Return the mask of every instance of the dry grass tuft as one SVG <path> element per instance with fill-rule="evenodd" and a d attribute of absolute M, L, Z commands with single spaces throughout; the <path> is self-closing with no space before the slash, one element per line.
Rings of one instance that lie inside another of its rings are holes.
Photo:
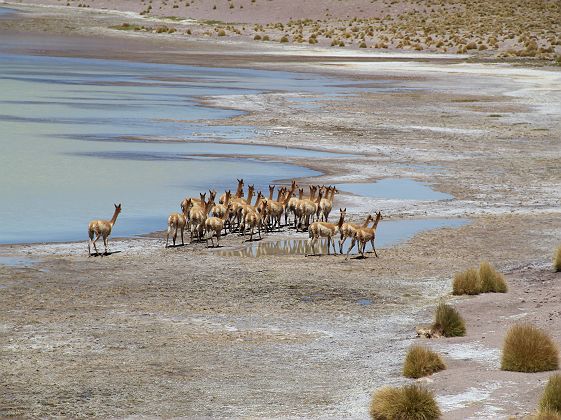
<path fill-rule="evenodd" d="M 403 372 L 404 376 L 406 377 L 415 379 L 430 375 L 447 368 L 437 353 L 425 347 L 413 345 L 409 350 L 404 363 Z"/>
<path fill-rule="evenodd" d="M 508 287 L 503 275 L 497 271 L 492 267 L 490 263 L 486 262 L 481 262 L 479 269 L 479 276 L 481 283 L 481 292 L 484 293 L 490 292 L 501 293 L 507 293 Z"/>
<path fill-rule="evenodd" d="M 540 412 L 550 413 L 554 413 L 561 416 L 561 374 L 555 374 L 550 377 L 546 386 L 543 394 L 540 400 L 539 407 Z"/>
<path fill-rule="evenodd" d="M 561 245 L 557 248 L 553 261 L 553 267 L 556 272 L 560 272 L 561 270 Z"/>
<path fill-rule="evenodd" d="M 542 411 L 533 416 L 529 417 L 529 420 L 561 420 L 561 414 L 558 414 L 554 412 L 548 411 Z"/>
<path fill-rule="evenodd" d="M 463 272 L 458 273 L 454 276 L 453 285 L 453 295 L 476 295 L 481 293 L 482 285 L 481 280 L 478 273 L 476 269 L 469 269 Z"/>
<path fill-rule="evenodd" d="M 404 419 L 413 420 L 431 420 L 440 418 L 441 414 L 440 410 L 431 391 L 417 384 L 403 386 L 399 388 L 384 387 L 375 392 L 372 399 L 370 407 L 370 415 L 372 419 L 377 420 Z"/>
<path fill-rule="evenodd" d="M 456 309 L 442 302 L 440 302 L 436 310 L 435 317 L 435 321 L 432 327 L 432 330 L 446 337 L 464 336 L 466 332 L 466 329 L 464 321 Z"/>
<path fill-rule="evenodd" d="M 522 372 L 540 372 L 558 369 L 559 365 L 558 356 L 558 350 L 555 344 L 546 333 L 532 325 L 528 324 L 515 324 L 507 333 L 504 344 L 501 365 L 502 370 Z"/>

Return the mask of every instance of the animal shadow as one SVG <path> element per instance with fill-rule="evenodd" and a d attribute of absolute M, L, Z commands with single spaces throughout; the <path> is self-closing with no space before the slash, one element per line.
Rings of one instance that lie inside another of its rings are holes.
<path fill-rule="evenodd" d="M 119 251 L 115 251 L 100 253 L 92 253 L 88 256 L 93 257 L 97 257 L 110 256 L 114 254 L 120 253 L 123 251 L 117 250 Z"/>

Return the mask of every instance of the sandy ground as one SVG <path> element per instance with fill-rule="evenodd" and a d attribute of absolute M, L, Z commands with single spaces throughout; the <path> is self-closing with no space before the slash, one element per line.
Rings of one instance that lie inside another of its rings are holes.
<path fill-rule="evenodd" d="M 129 38 L 100 38 L 84 41 L 69 30 L 58 35 L 56 47 L 47 36 L 42 46 L 31 33 L 15 50 L 82 56 L 104 56 L 134 59 L 305 71 L 349 77 L 375 88 L 353 96 L 315 99 L 315 106 L 303 107 L 282 92 L 234 98 L 202 97 L 204 103 L 246 110 L 248 114 L 228 120 L 228 124 L 253 125 L 267 133 L 248 142 L 349 152 L 354 156 L 294 161 L 325 173 L 312 181 L 322 183 L 406 177 L 430 183 L 435 189 L 454 195 L 455 200 L 395 202 L 345 196 L 337 202 L 357 218 L 376 207 L 392 218 L 447 216 L 470 218 L 471 224 L 458 229 L 442 229 L 421 234 L 406 243 L 380 251 L 380 257 L 345 261 L 343 257 L 264 256 L 259 258 L 225 257 L 199 243 L 165 250 L 160 236 L 112 241 L 112 256 L 87 258 L 84 243 L 0 246 L 0 256 L 34 259 L 33 265 L 0 266 L 0 362 L 2 367 L 0 416 L 129 416 L 365 418 L 371 392 L 381 385 L 405 383 L 400 370 L 407 347 L 415 341 L 415 326 L 431 320 L 433 308 L 442 296 L 455 303 L 467 320 L 467 337 L 426 341 L 443 355 L 449 369 L 422 381 L 435 391 L 446 418 L 504 418 L 532 413 L 547 375 L 503 373 L 497 368 L 504 331 L 515 321 L 530 321 L 549 330 L 560 343 L 559 276 L 550 271 L 551 254 L 561 239 L 560 98 L 559 70 L 448 61 L 343 56 L 284 47 L 266 47 L 267 55 L 246 45 L 196 41 L 188 52 L 177 39 Z M 485 258 L 506 274 L 510 293 L 451 299 L 450 280 L 455 272 L 477 264 Z M 233 235 L 226 238 L 223 249 L 239 249 L 242 239 Z M 267 235 L 264 241 L 296 237 L 287 232 Z M 2 37 L 14 31 L 14 24 L 1 22 Z M 18 27 L 43 27 L 31 16 Z M 95 19 L 80 35 L 100 26 Z"/>

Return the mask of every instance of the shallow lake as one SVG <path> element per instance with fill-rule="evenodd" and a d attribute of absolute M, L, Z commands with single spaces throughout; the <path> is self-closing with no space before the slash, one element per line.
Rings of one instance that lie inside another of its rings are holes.
<path fill-rule="evenodd" d="M 314 158 L 339 155 L 300 149 L 219 143 L 250 138 L 260 134 L 256 127 L 207 124 L 204 120 L 221 119 L 239 115 L 239 111 L 201 105 L 199 98 L 207 96 L 249 95 L 275 91 L 302 94 L 301 103 L 314 104 L 306 95 L 320 99 L 342 97 L 364 90 L 354 82 L 308 74 L 241 69 L 226 69 L 102 60 L 19 55 L 0 53 L 0 164 L 1 170 L 0 243 L 16 243 L 85 240 L 87 221 L 98 218 L 110 219 L 114 203 L 123 203 L 123 211 L 113 231 L 113 236 L 127 236 L 165 229 L 168 213 L 178 210 L 180 201 L 186 196 L 197 196 L 200 191 L 235 189 L 235 179 L 243 177 L 246 182 L 266 191 L 266 186 L 276 180 L 317 175 L 314 171 L 293 165 L 257 160 L 253 156 Z M 415 181 L 392 179 L 370 184 L 341 184 L 338 188 L 355 194 L 388 198 L 411 199 L 445 199 L 449 197 Z M 0 52 L 6 48 L 0 39 Z"/>
<path fill-rule="evenodd" d="M 239 115 L 238 111 L 202 106 L 197 99 L 201 96 L 254 94 L 274 90 L 314 94 L 350 94 L 357 88 L 344 89 L 346 82 L 319 76 L 284 72 L 236 69 L 223 69 L 99 60 L 0 54 L 0 124 L 2 128 L 0 164 L 2 170 L 0 220 L 0 243 L 79 240 L 85 237 L 87 221 L 93 218 L 111 218 L 114 203 L 123 202 L 123 212 L 115 226 L 114 235 L 126 236 L 164 229 L 168 213 L 177 210 L 182 197 L 212 188 L 219 190 L 235 187 L 235 178 L 239 177 L 259 187 L 265 186 L 274 180 L 314 175 L 314 171 L 291 165 L 264 162 L 253 159 L 237 159 L 236 155 L 257 155 L 313 157 L 327 154 L 298 149 L 209 143 L 208 140 L 234 140 L 256 135 L 254 127 L 212 126 L 198 120 L 221 119 Z M 190 142 L 149 142 L 161 138 Z"/>

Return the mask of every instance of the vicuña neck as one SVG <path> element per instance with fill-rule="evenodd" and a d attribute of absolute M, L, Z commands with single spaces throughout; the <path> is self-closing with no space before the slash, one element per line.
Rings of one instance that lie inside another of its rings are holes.
<path fill-rule="evenodd" d="M 340 230 L 341 228 L 344 223 L 344 216 L 345 218 L 344 214 L 341 214 L 337 225 Z"/>
<path fill-rule="evenodd" d="M 381 218 L 381 214 L 379 214 L 381 213 L 377 214 L 375 221 L 374 220 L 373 228 L 376 229 L 379 222 Z"/>
<path fill-rule="evenodd" d="M 368 216 L 362 226 L 365 227 L 367 227 L 371 220 L 372 220 L 371 216 Z"/>
<path fill-rule="evenodd" d="M 111 225 L 114 225 L 116 221 L 119 214 L 119 212 L 117 208 L 116 208 L 113 215 L 112 219 L 110 221 Z"/>

